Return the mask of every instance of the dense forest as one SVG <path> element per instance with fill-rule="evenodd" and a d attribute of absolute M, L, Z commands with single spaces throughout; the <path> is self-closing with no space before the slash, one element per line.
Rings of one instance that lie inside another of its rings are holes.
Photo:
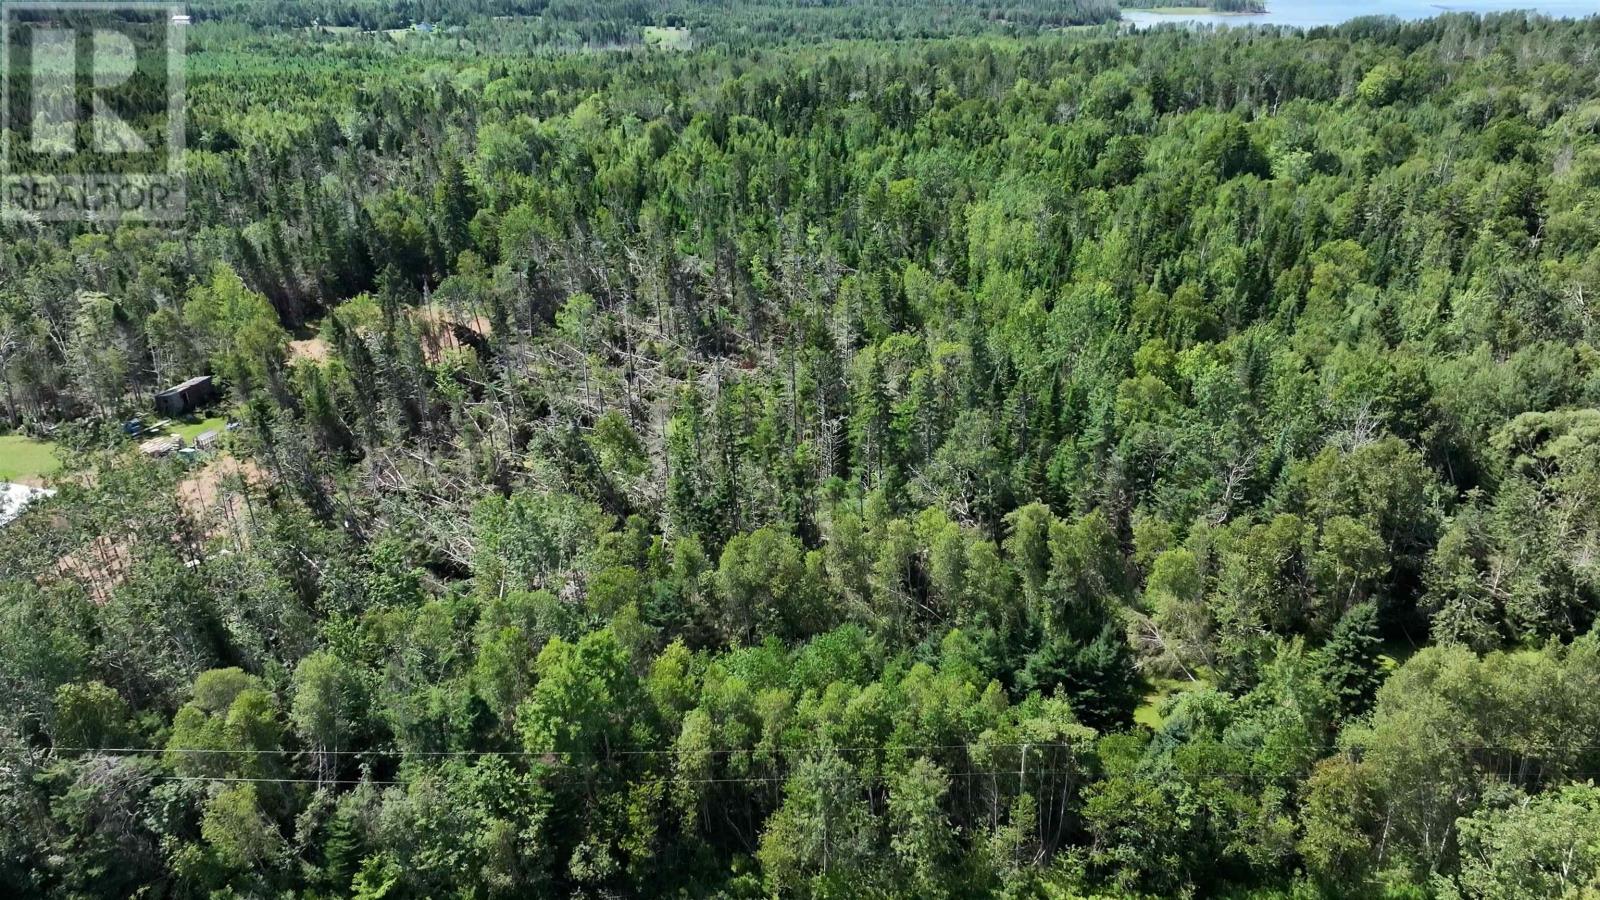
<path fill-rule="evenodd" d="M 0 455 L 53 446 L 48 497 L 0 531 L 0 894 L 18 897 L 1246 896 L 1595 897 L 1600 890 L 1600 322 L 1600 23 L 1505 15 L 1357 21 L 1318 30 L 1117 31 L 1112 2 L 628 3 L 218 1 L 196 4 L 188 57 L 188 216 L 180 225 L 0 223 Z M 221 444 L 194 459 L 148 458 L 125 432 L 158 390 L 201 373 L 217 377 Z"/>
<path fill-rule="evenodd" d="M 1119 18 L 1117 0 L 736 0 L 276 0 L 272 4 L 249 0 L 201 0 L 191 6 L 199 22 L 248 26 L 254 31 L 313 26 L 370 32 L 410 28 L 421 23 L 447 25 L 479 42 L 504 34 L 508 27 L 533 50 L 559 46 L 636 45 L 643 42 L 642 27 L 692 27 L 699 39 L 721 43 L 815 43 L 818 39 L 941 37 L 985 33 L 1035 34 L 1055 28 L 1104 24 Z"/>

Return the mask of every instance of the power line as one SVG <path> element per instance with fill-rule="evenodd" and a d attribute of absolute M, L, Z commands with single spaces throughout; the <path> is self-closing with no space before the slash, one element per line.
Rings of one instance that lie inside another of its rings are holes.
<path fill-rule="evenodd" d="M 299 784 L 321 786 L 407 786 L 429 780 L 426 776 L 404 780 L 287 778 L 192 775 L 159 775 L 152 778 L 157 781 L 187 783 L 238 783 Z M 772 775 L 722 778 L 684 778 L 661 776 L 626 780 L 629 786 L 654 785 L 671 785 L 754 784 L 759 783 L 778 784 L 790 782 L 792 775 Z M 942 773 L 946 778 L 987 778 L 1020 776 L 1022 770 L 1005 770 L 948 772 Z M 1041 778 L 1061 776 L 1082 775 L 1079 770 L 1040 770 L 1027 773 Z M 855 773 L 843 775 L 824 775 L 814 779 L 826 782 L 841 782 L 859 780 Z"/>
<path fill-rule="evenodd" d="M 364 785 L 387 787 L 404 787 L 433 780 L 430 772 L 408 779 L 330 778 L 202 775 L 152 775 L 152 781 L 176 783 L 224 783 L 305 785 L 321 787 L 358 787 Z M 797 776 L 793 773 L 707 778 L 688 778 L 672 775 L 654 775 L 632 776 L 612 770 L 609 776 L 630 786 L 648 786 L 786 784 Z M 948 778 L 1025 778 L 1030 774 L 1037 778 L 1073 777 L 1083 775 L 1082 770 L 1030 769 L 1014 769 L 957 771 L 941 773 Z M 1273 776 L 1260 776 L 1245 772 L 1209 772 L 1205 773 L 1185 773 L 1192 779 L 1254 784 L 1274 781 Z M 586 776 L 578 768 L 567 764 L 552 764 L 540 775 Z M 1600 778 L 1600 770 L 1581 770 L 1558 773 L 1567 782 Z M 828 783 L 864 780 L 857 772 L 809 777 Z M 1016 744 L 1008 746 L 1045 749 L 1069 746 L 1061 744 Z M 1477 772 L 1481 775 L 1509 781 L 1511 776 L 1493 772 Z"/>
<path fill-rule="evenodd" d="M 1023 763 L 1019 769 L 975 770 L 942 773 L 949 778 L 1027 777 L 1026 759 L 1031 752 L 1072 748 L 1068 743 L 1003 742 L 991 744 L 926 744 L 847 746 L 843 747 L 827 745 L 768 748 L 782 754 L 968 749 L 1022 749 Z M 330 778 L 200 775 L 153 775 L 152 780 L 177 783 L 223 783 L 311 785 L 320 787 L 339 786 L 405 786 L 429 779 L 426 773 L 414 779 L 378 780 L 363 778 Z M 208 754 L 253 756 L 314 754 L 318 752 L 279 749 L 224 748 L 213 750 L 197 748 L 97 748 L 55 747 L 58 752 L 78 752 L 135 758 L 168 753 L 200 757 Z M 689 778 L 671 775 L 630 776 L 613 770 L 609 775 L 626 781 L 630 786 L 653 785 L 783 784 L 795 777 L 793 773 L 742 776 Z M 404 751 L 372 751 L 340 750 L 325 753 L 342 757 L 366 757 L 381 756 L 439 758 L 551 757 L 565 755 L 552 751 L 424 751 L 412 754 Z M 756 753 L 763 751 L 748 748 L 703 750 L 676 748 L 672 749 L 612 751 L 615 756 L 676 754 L 683 757 L 709 756 L 713 754 Z M 582 777 L 589 773 L 568 762 L 545 760 L 545 774 Z M 1078 770 L 1037 769 L 1031 773 L 1036 779 L 1081 774 Z M 849 781 L 861 777 L 853 772 L 844 775 L 820 777 L 825 781 Z"/>
<path fill-rule="evenodd" d="M 62 753 L 91 753 L 124 755 L 157 754 L 311 755 L 368 757 L 381 756 L 436 758 L 469 757 L 540 757 L 559 756 L 614 757 L 678 755 L 785 754 L 995 749 L 1068 749 L 1079 745 L 1064 743 L 1032 742 L 970 743 L 956 744 L 902 744 L 843 746 L 823 745 L 792 747 L 619 749 L 607 751 L 585 750 L 492 751 L 487 750 L 421 751 L 397 750 L 331 750 L 264 748 L 104 748 L 57 746 L 48 749 Z"/>
<path fill-rule="evenodd" d="M 576 756 L 596 758 L 685 755 L 778 754 L 922 751 L 1032 748 L 1037 749 L 1070 749 L 1082 745 L 1062 742 L 974 742 L 954 744 L 896 744 L 847 746 L 821 745 L 786 747 L 619 749 L 605 751 L 585 749 L 561 750 L 464 750 L 430 751 L 397 749 L 333 750 L 270 748 L 161 748 L 52 746 L 44 749 L 59 753 L 86 753 L 132 755 L 186 754 L 199 755 L 307 755 L 364 757 L 385 756 L 412 758 L 499 757 L 520 758 L 525 757 Z M 1540 758 L 1543 753 L 1600 751 L 1600 745 L 1575 745 L 1542 749 L 1507 745 L 1452 745 L 1447 748 L 1460 752 L 1486 751 L 1509 752 Z"/>

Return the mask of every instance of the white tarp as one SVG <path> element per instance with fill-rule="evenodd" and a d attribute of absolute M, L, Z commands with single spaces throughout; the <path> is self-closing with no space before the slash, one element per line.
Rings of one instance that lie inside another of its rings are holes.
<path fill-rule="evenodd" d="M 36 488 L 20 484 L 0 482 L 0 526 L 4 526 L 20 515 L 24 508 L 30 503 L 38 499 L 55 495 L 53 490 Z"/>

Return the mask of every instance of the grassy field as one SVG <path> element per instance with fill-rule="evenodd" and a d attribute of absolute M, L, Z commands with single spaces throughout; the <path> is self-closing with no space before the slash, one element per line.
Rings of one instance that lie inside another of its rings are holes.
<path fill-rule="evenodd" d="M 667 50 L 687 50 L 692 48 L 693 44 L 691 32 L 688 28 L 674 27 L 643 26 L 642 37 L 645 44 L 653 48 Z"/>
<path fill-rule="evenodd" d="M 13 482 L 37 484 L 60 468 L 60 461 L 55 457 L 56 443 L 31 439 L 20 435 L 0 435 L 0 482 Z M 163 434 L 177 433 L 191 446 L 200 434 L 213 430 L 224 434 L 227 416 L 219 414 L 203 418 L 186 418 L 177 420 L 162 430 Z"/>
<path fill-rule="evenodd" d="M 1163 701 L 1171 695 L 1184 691 L 1208 687 L 1206 681 L 1191 681 L 1186 679 L 1160 678 L 1151 680 L 1151 689 L 1146 695 L 1144 701 L 1135 711 L 1134 718 L 1136 723 L 1154 729 L 1159 728 L 1162 723 L 1162 719 L 1159 709 Z"/>
<path fill-rule="evenodd" d="M 183 438 L 186 445 L 192 445 L 196 437 L 207 431 L 214 430 L 223 433 L 227 420 L 226 415 L 214 415 L 204 419 L 187 419 L 179 420 L 168 432 L 180 434 Z"/>
<path fill-rule="evenodd" d="M 18 435 L 0 435 L 0 482 L 36 483 L 60 468 L 60 463 L 54 454 L 56 444 L 35 440 Z"/>

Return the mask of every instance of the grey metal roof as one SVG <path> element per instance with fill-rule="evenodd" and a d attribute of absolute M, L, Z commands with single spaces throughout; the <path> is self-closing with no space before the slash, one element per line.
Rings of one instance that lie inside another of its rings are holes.
<path fill-rule="evenodd" d="M 213 376 L 205 375 L 193 377 L 177 385 L 159 392 L 158 396 L 168 395 L 179 392 L 202 383 L 210 382 Z"/>

